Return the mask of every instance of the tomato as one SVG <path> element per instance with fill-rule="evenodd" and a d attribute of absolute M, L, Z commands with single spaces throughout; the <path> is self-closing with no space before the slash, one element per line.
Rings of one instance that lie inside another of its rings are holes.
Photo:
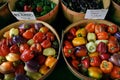
<path fill-rule="evenodd" d="M 50 40 L 44 40 L 41 44 L 42 47 L 45 48 L 51 47 L 51 43 Z"/>
<path fill-rule="evenodd" d="M 32 44 L 30 48 L 30 50 L 34 51 L 35 52 L 41 52 L 42 50 L 42 48 L 40 44 L 38 43 L 34 43 L 36 44 Z"/>
<path fill-rule="evenodd" d="M 75 59 L 71 61 L 72 66 L 76 69 L 79 70 L 79 66 L 80 62 L 77 60 Z"/>
<path fill-rule="evenodd" d="M 32 39 L 34 34 L 32 34 L 34 33 L 29 30 L 26 30 L 23 34 L 22 36 L 26 39 Z"/>
<path fill-rule="evenodd" d="M 38 32 L 34 35 L 33 39 L 35 43 L 36 42 L 37 44 L 37 42 L 41 42 L 46 38 L 45 34 L 41 33 L 43 32 Z"/>
<path fill-rule="evenodd" d="M 15 66 L 15 75 L 22 74 L 24 74 L 25 73 L 24 66 L 23 64 L 19 64 L 16 68 Z"/>
<path fill-rule="evenodd" d="M 55 39 L 55 35 L 51 32 L 47 32 L 46 35 L 47 39 L 51 40 L 49 41 L 54 41 Z"/>
<path fill-rule="evenodd" d="M 19 47 L 15 44 L 10 47 L 10 52 L 13 53 L 19 53 Z"/>
<path fill-rule="evenodd" d="M 34 56 L 33 52 L 31 50 L 27 49 L 25 50 L 24 51 L 21 55 L 20 57 L 22 61 L 26 62 L 27 61 L 31 60 Z"/>
<path fill-rule="evenodd" d="M 112 25 L 108 27 L 108 32 L 112 34 L 116 33 L 117 31 L 117 26 L 116 25 Z"/>
<path fill-rule="evenodd" d="M 109 37 L 107 32 L 101 32 L 97 34 L 97 38 L 100 40 L 107 40 Z"/>
<path fill-rule="evenodd" d="M 20 53 L 22 53 L 24 53 L 22 52 L 26 49 L 29 49 L 29 45 L 26 43 L 22 44 L 21 43 L 19 49 Z"/>
<path fill-rule="evenodd" d="M 92 23 L 88 23 L 85 27 L 85 28 L 87 31 L 88 32 L 95 32 L 95 25 L 96 27 L 95 23 L 91 22 Z"/>
<path fill-rule="evenodd" d="M 71 34 L 74 36 L 76 36 L 76 29 L 74 27 L 70 29 L 69 32 Z"/>
<path fill-rule="evenodd" d="M 6 44 L 2 44 L 1 46 L 0 44 L 0 56 L 5 56 L 10 52 L 9 48 Z"/>

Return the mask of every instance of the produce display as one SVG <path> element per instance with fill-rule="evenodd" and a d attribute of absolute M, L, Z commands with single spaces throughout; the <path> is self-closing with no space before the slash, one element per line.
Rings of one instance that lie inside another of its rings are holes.
<path fill-rule="evenodd" d="M 77 12 L 86 12 L 87 9 L 100 9 L 104 8 L 103 5 L 103 0 L 62 0 L 63 3 L 70 9 Z"/>
<path fill-rule="evenodd" d="M 63 46 L 62 50 L 66 60 L 72 68 L 76 70 L 79 73 L 90 78 L 92 78 L 99 80 L 107 80 L 116 79 L 120 79 L 120 52 L 119 54 L 120 48 L 120 42 L 119 44 L 120 38 L 120 32 L 117 25 L 113 24 L 114 25 L 108 25 L 103 23 L 89 22 L 90 23 L 85 23 L 77 25 L 71 26 L 71 27 L 66 29 L 67 31 L 64 36 L 66 36 L 63 40 Z M 87 80 L 86 78 L 85 80 Z M 92 80 L 94 79 L 90 79 Z"/>
<path fill-rule="evenodd" d="M 42 23 L 25 23 L 10 29 L 5 32 L 4 33 L 0 40 L 0 79 L 3 80 L 38 80 L 49 72 L 51 68 L 55 65 L 57 61 L 58 55 L 59 44 L 58 39 L 54 33 L 53 33 L 51 29 L 50 29 L 45 25 Z"/>
<path fill-rule="evenodd" d="M 50 0 L 17 0 L 16 2 L 14 11 L 30 11 L 34 12 L 35 16 L 38 17 L 42 16 L 48 13 L 52 10 L 53 10 L 56 5 L 55 3 Z"/>

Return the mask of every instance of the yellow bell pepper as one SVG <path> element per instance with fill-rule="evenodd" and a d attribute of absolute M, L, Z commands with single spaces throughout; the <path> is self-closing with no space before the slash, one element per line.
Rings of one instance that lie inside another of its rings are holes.
<path fill-rule="evenodd" d="M 72 40 L 72 44 L 75 46 L 78 46 L 86 44 L 86 41 L 84 37 L 76 37 Z"/>
<path fill-rule="evenodd" d="M 88 73 L 90 77 L 97 79 L 101 79 L 102 77 L 102 72 L 100 68 L 98 67 L 89 67 L 88 69 Z"/>
<path fill-rule="evenodd" d="M 99 56 L 99 53 L 97 52 L 93 52 L 89 54 L 89 57 L 98 56 Z"/>
<path fill-rule="evenodd" d="M 76 31 L 76 36 L 79 37 L 86 37 L 87 32 L 85 28 L 81 28 Z"/>

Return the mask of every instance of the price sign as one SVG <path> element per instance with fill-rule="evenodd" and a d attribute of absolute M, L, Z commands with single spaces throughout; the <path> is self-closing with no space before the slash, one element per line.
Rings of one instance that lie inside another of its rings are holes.
<path fill-rule="evenodd" d="M 35 16 L 33 12 L 14 12 L 13 10 L 12 14 L 19 20 L 36 20 Z"/>
<path fill-rule="evenodd" d="M 93 10 L 89 9 L 86 11 L 85 18 L 86 19 L 104 19 L 108 11 L 108 9 L 95 9 Z"/>

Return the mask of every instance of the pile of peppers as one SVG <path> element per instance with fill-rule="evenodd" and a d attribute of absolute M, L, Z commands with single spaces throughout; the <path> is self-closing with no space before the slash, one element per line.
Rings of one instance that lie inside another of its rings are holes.
<path fill-rule="evenodd" d="M 63 48 L 62 48 L 64 56 L 65 56 L 71 66 L 77 70 L 77 71 L 86 76 L 89 77 L 99 80 L 105 80 L 120 79 L 120 42 L 119 44 L 120 38 L 120 31 L 118 30 L 118 26 L 113 24 L 114 25 L 109 25 L 102 23 L 98 23 L 90 22 L 84 26 L 78 25 L 71 28 L 65 34 L 66 37 L 64 37 L 63 44 Z"/>
<path fill-rule="evenodd" d="M 14 11 L 22 11 L 27 12 L 25 11 L 30 11 L 34 12 L 35 16 L 38 17 L 42 16 L 48 13 L 52 10 L 53 10 L 56 5 L 53 1 L 49 0 L 17 0 L 15 4 L 15 8 Z"/>

